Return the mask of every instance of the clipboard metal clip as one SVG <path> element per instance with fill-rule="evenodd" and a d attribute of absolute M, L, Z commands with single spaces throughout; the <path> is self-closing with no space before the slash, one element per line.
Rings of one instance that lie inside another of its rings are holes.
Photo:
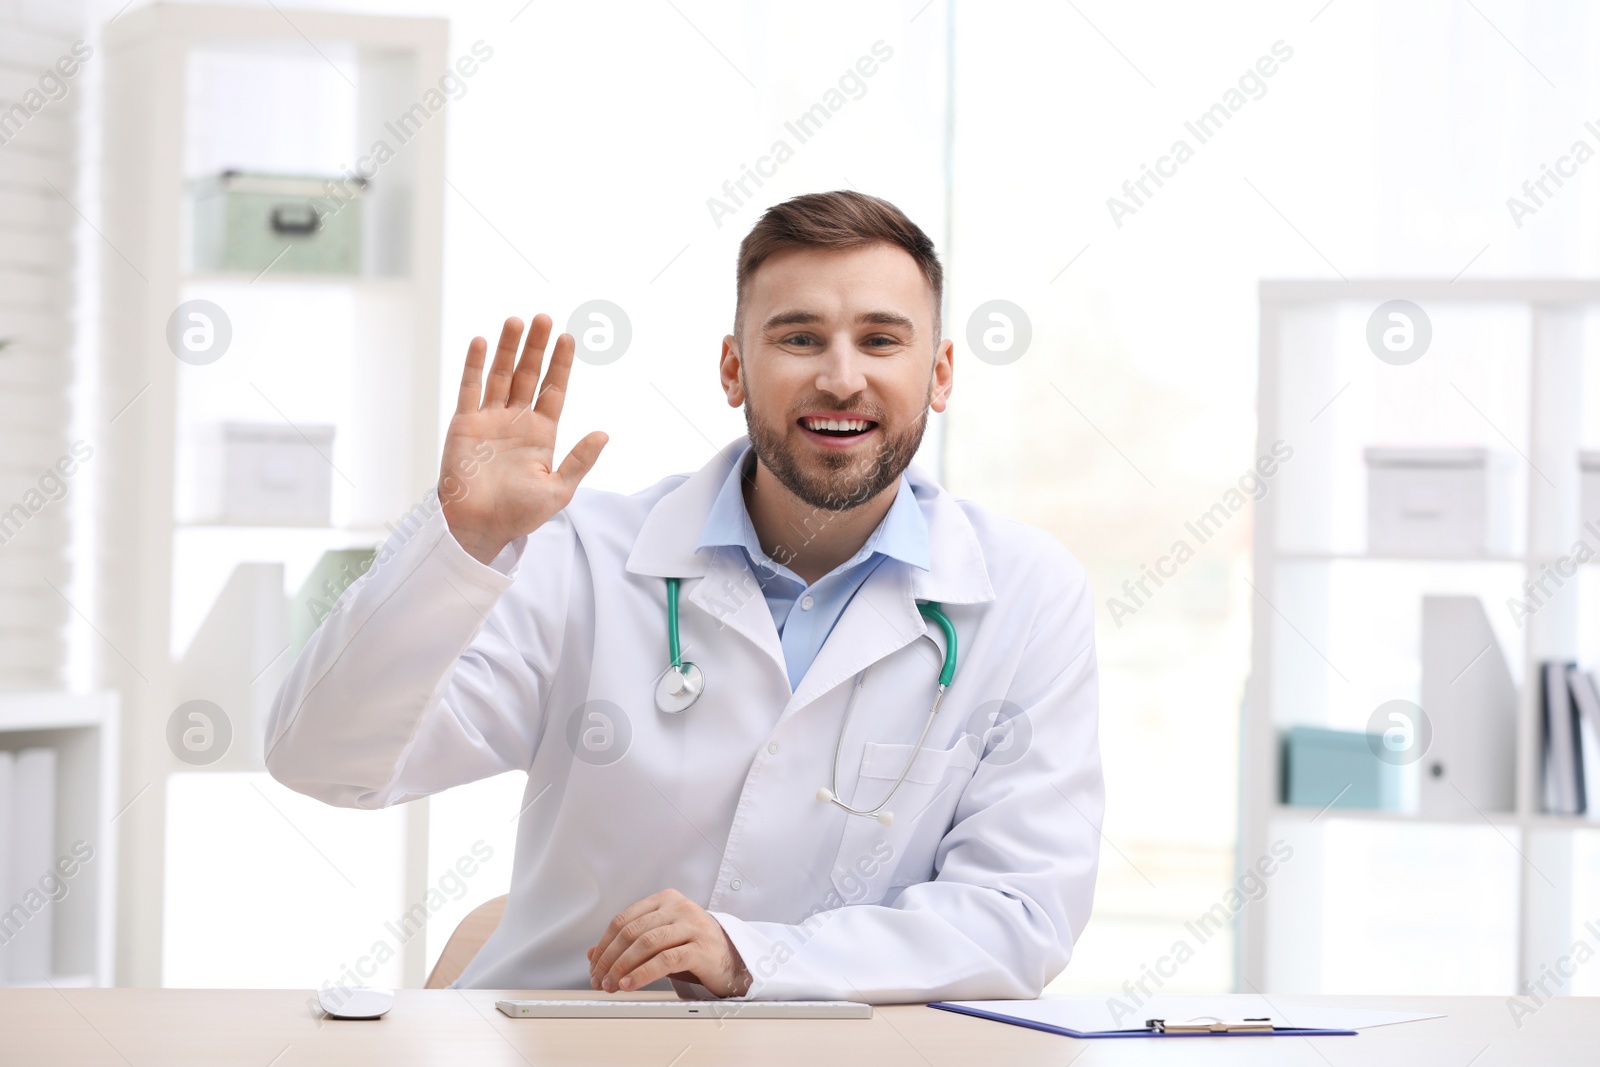
<path fill-rule="evenodd" d="M 1156 1018 L 1146 1020 L 1146 1025 L 1152 1032 L 1164 1034 L 1249 1033 L 1271 1033 L 1275 1029 L 1270 1018 L 1251 1018 L 1235 1021 L 1226 1021 L 1213 1016 L 1201 1016 L 1185 1021 L 1172 1021 Z"/>

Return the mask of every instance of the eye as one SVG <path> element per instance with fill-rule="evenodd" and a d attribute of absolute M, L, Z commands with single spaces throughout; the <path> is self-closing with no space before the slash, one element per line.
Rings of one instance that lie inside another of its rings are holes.
<path fill-rule="evenodd" d="M 863 344 L 870 347 L 888 347 L 897 346 L 901 343 L 899 338 L 889 335 L 875 335 L 866 339 Z"/>
<path fill-rule="evenodd" d="M 805 334 L 795 334 L 784 338 L 778 343 L 789 346 L 807 346 L 816 340 L 811 335 Z"/>

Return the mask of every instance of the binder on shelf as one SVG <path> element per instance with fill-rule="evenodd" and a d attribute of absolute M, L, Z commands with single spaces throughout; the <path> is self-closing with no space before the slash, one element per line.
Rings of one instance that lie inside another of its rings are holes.
<path fill-rule="evenodd" d="M 1577 729 L 1579 741 L 1575 749 L 1582 768 L 1582 781 L 1585 800 L 1591 797 L 1600 798 L 1600 690 L 1597 686 L 1594 673 L 1582 671 L 1575 664 L 1567 667 L 1567 682 L 1573 704 L 1577 711 Z M 1592 816 L 1599 814 L 1595 809 L 1600 806 L 1600 799 L 1596 805 L 1586 805 L 1586 813 Z"/>
<path fill-rule="evenodd" d="M 12 885 L 11 870 L 11 830 L 15 805 L 13 800 L 14 754 L 8 750 L 0 750 L 0 893 L 5 897 L 3 907 L 9 911 Z M 8 947 L 9 931 L 0 927 L 0 985 L 10 984 L 8 971 L 11 954 Z"/>
<path fill-rule="evenodd" d="M 1583 813 L 1586 807 L 1576 708 L 1569 689 L 1568 672 L 1569 664 L 1557 661 L 1548 661 L 1542 664 L 1542 697 L 1541 704 L 1548 806 L 1553 814 L 1574 815 Z"/>
<path fill-rule="evenodd" d="M 5 924 L 0 930 L 6 937 L 8 984 L 40 984 L 51 979 L 53 942 L 52 903 L 41 883 L 53 869 L 53 847 L 55 832 L 56 750 L 40 746 L 15 752 L 11 795 L 10 876 L 5 906 Z"/>

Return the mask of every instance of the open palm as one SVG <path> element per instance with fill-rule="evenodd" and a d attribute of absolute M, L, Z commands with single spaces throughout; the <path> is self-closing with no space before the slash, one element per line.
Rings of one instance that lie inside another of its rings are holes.
<path fill-rule="evenodd" d="M 483 337 L 473 338 L 467 353 L 456 411 L 451 420 L 444 445 L 439 488 L 440 500 L 452 535 L 475 558 L 487 564 L 514 538 L 532 533 L 568 504 L 580 482 L 595 463 L 608 438 L 602 431 L 591 432 L 576 444 L 559 467 L 553 462 L 556 434 L 576 347 L 570 333 L 558 336 L 543 382 L 538 379 L 553 320 L 541 313 L 533 319 L 520 359 L 516 355 L 524 324 L 517 318 L 506 319 L 485 385 L 484 370 L 487 342 Z"/>

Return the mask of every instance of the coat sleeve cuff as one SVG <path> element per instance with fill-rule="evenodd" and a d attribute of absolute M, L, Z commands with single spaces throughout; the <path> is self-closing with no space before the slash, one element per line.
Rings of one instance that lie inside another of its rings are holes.
<path fill-rule="evenodd" d="M 742 997 L 725 999 L 753 1000 L 761 998 L 761 991 L 765 983 L 753 964 L 767 952 L 767 940 L 745 921 L 725 912 L 709 912 L 722 927 L 741 958 L 742 964 L 750 979 L 750 985 Z"/>
<path fill-rule="evenodd" d="M 744 921 L 722 912 L 709 912 L 723 928 L 739 954 L 746 970 L 750 974 L 751 984 L 743 996 L 737 997 L 719 997 L 701 984 L 675 978 L 669 979 L 680 1000 L 720 1000 L 737 1001 L 758 999 L 758 987 L 759 981 L 750 966 L 750 952 L 758 950 L 766 941 L 753 931 Z"/>
<path fill-rule="evenodd" d="M 528 539 L 524 534 L 512 540 L 486 565 L 475 558 L 457 541 L 441 511 L 435 518 L 443 527 L 443 533 L 436 550 L 443 553 L 457 573 L 475 571 L 481 575 L 491 570 L 506 578 L 514 578 Z"/>

